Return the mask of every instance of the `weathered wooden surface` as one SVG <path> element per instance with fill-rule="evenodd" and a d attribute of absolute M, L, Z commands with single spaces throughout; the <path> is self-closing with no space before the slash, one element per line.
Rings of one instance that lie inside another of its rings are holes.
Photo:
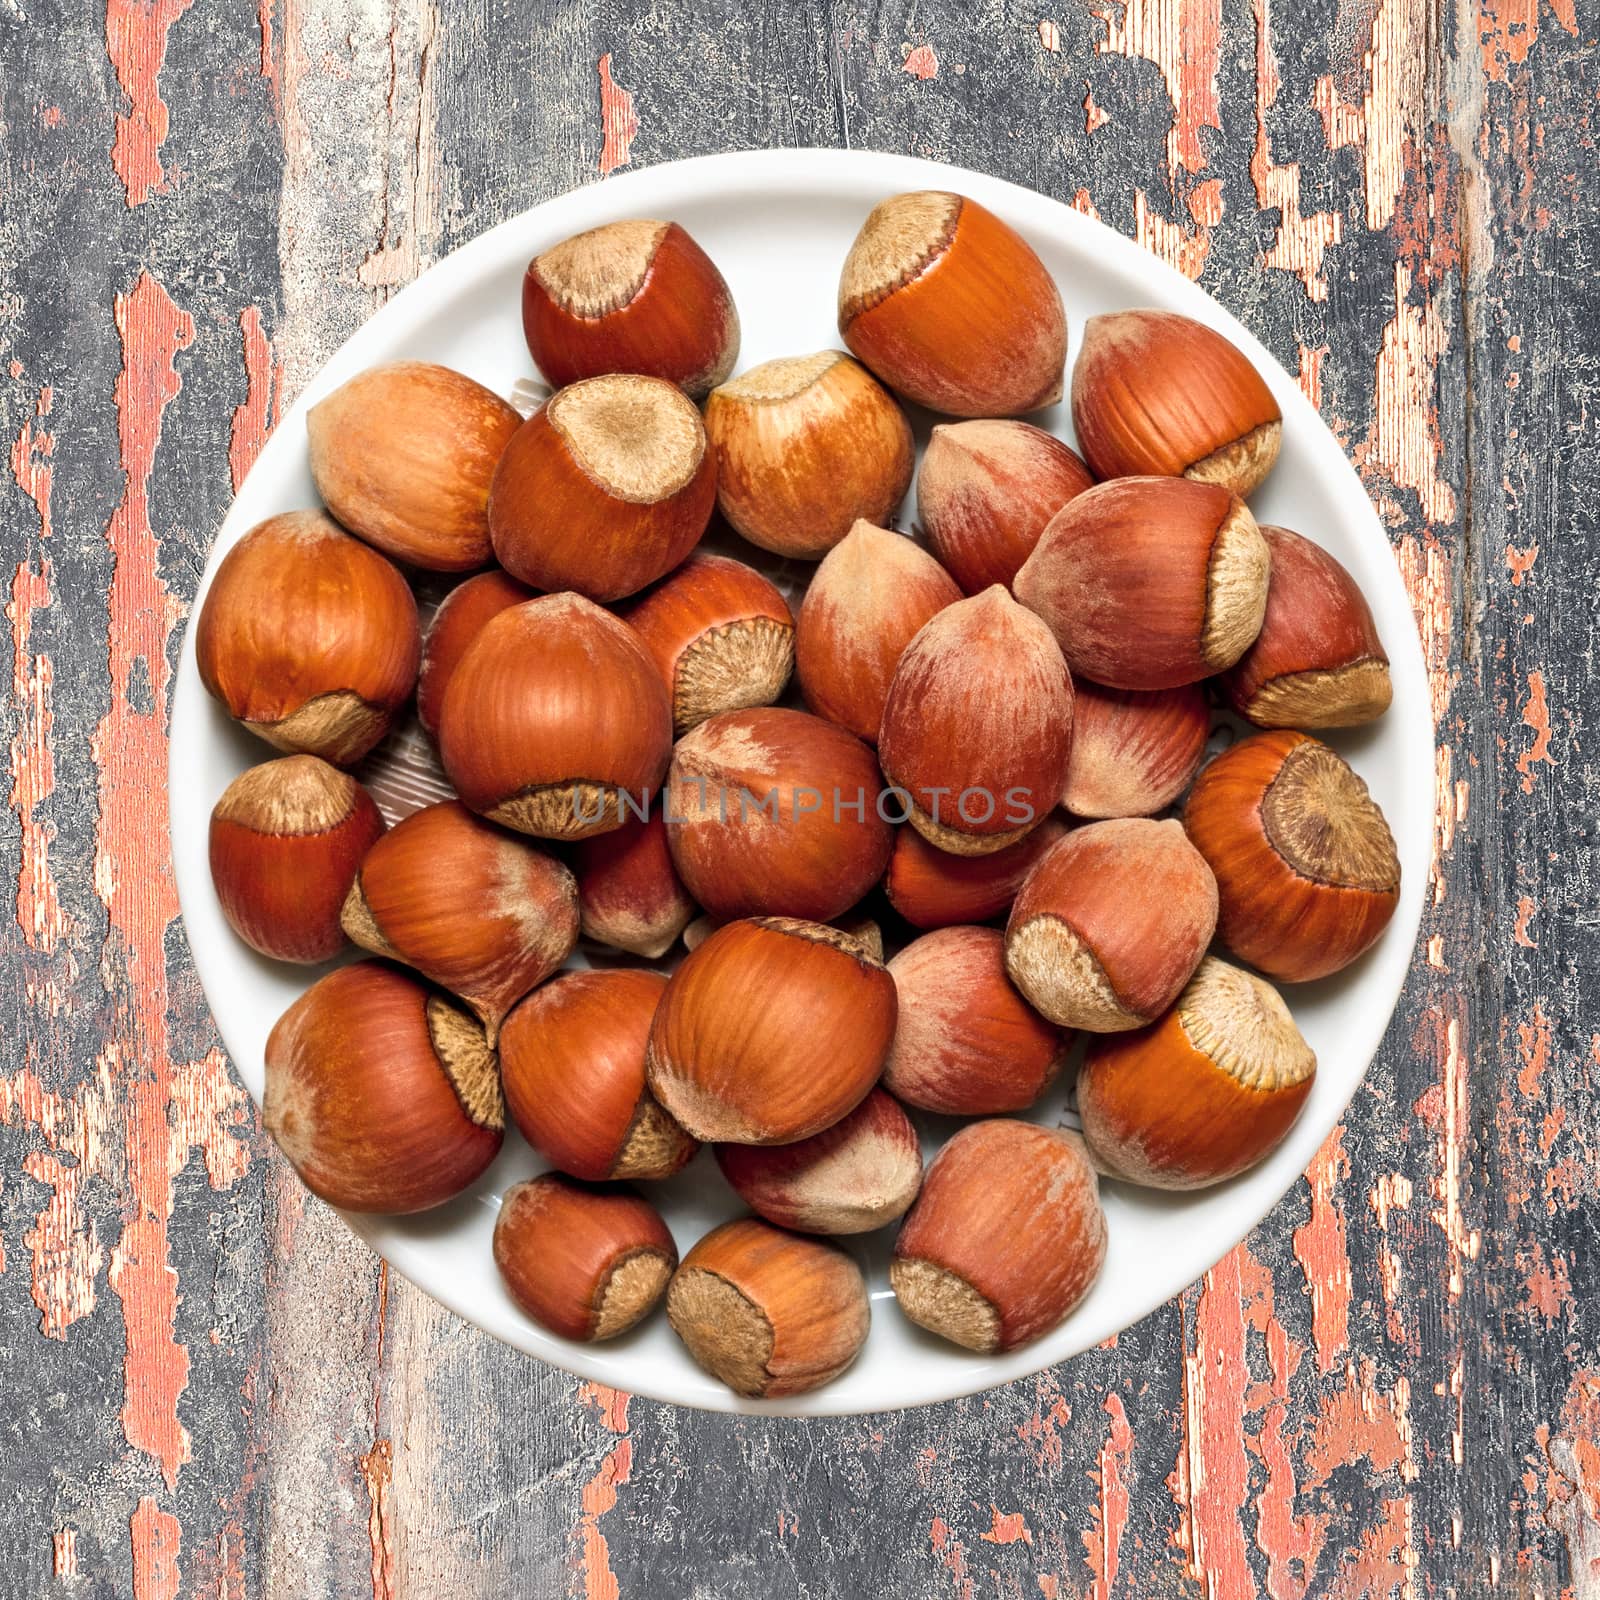
<path fill-rule="evenodd" d="M 606 0 L 590 7 L 260 0 L 260 9 L 172 0 L 0 1 L 0 405 L 10 686 L 1 705 L 12 780 L 0 830 L 0 992 L 7 1050 L 0 1064 L 0 1595 L 181 1597 L 756 1596 L 1330 1597 L 1600 1596 L 1600 1372 L 1593 1093 L 1600 1057 L 1593 852 L 1596 450 L 1595 11 L 1570 0 L 1135 0 L 772 6 Z M 763 143 L 872 145 L 976 165 L 1076 202 L 1202 280 L 1297 371 L 1365 475 L 1414 598 L 1432 675 L 1438 772 L 1437 870 L 1415 971 L 1379 1063 L 1304 1182 L 1207 1280 L 1105 1349 L 987 1397 L 908 1415 L 807 1425 L 701 1417 L 591 1389 L 485 1340 L 392 1277 L 284 1172 L 222 1056 L 187 960 L 164 848 L 165 706 L 178 629 L 211 533 L 280 406 L 381 300 L 441 253 L 528 204 L 626 164 Z"/>

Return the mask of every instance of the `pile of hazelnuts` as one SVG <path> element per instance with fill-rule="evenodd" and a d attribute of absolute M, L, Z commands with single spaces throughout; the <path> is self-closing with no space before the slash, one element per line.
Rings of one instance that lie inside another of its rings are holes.
<path fill-rule="evenodd" d="M 462 373 L 409 361 L 361 372 L 309 411 L 310 465 L 325 508 L 278 514 L 250 530 L 220 562 L 197 625 L 203 683 L 237 721 L 286 754 L 243 773 L 214 808 L 209 852 L 219 902 L 240 937 L 273 959 L 324 963 L 351 942 L 372 955 L 323 975 L 277 1022 L 266 1047 L 265 1123 L 310 1190 L 352 1212 L 412 1213 L 442 1204 L 476 1181 L 500 1150 L 507 1115 L 552 1170 L 503 1196 L 493 1246 L 509 1294 L 540 1325 L 573 1341 L 620 1335 L 660 1302 L 696 1362 L 746 1396 L 780 1396 L 822 1385 L 855 1359 L 870 1322 L 862 1271 L 833 1238 L 900 1223 L 889 1278 L 904 1316 L 975 1352 L 1009 1351 L 1058 1327 L 1098 1276 L 1106 1243 L 1098 1179 L 1192 1189 L 1243 1173 L 1279 1144 L 1309 1095 L 1316 1064 L 1277 988 L 1335 973 L 1372 945 L 1396 907 L 1400 863 L 1382 813 L 1341 755 L 1305 731 L 1372 720 L 1391 700 L 1388 663 L 1360 588 L 1332 555 L 1296 531 L 1258 526 L 1245 502 L 1279 454 L 1280 408 L 1242 351 L 1202 323 L 1154 309 L 1090 318 L 1072 375 L 1073 448 L 1017 417 L 1060 399 L 1067 356 L 1063 301 L 1035 251 L 984 206 L 952 193 L 888 198 L 868 215 L 842 269 L 837 349 L 768 362 L 733 378 L 740 328 L 727 282 L 679 224 L 624 220 L 557 243 L 527 267 L 521 312 L 530 354 L 555 393 L 529 418 Z M 412 699 L 457 797 L 387 824 L 352 768 L 394 727 Z M 750 1214 L 709 1232 L 684 1255 L 638 1184 L 671 1177 L 705 1144 Z M 1080 1032 L 1076 1131 L 1018 1119 L 1055 1080 Z M 422 636 L 406 569 L 464 574 Z M 912 1110 L 968 1120 L 924 1168 Z M 905 402 L 942 413 L 918 470 Z M 1202 768 L 1217 708 L 1252 726 Z M 721 542 L 747 541 L 755 565 L 697 548 L 716 517 Z M 890 529 L 916 471 L 920 536 Z M 761 566 L 775 557 L 802 598 L 795 610 Z M 602 966 L 563 972 L 581 937 Z M 778 705 L 794 675 L 806 710 Z"/>

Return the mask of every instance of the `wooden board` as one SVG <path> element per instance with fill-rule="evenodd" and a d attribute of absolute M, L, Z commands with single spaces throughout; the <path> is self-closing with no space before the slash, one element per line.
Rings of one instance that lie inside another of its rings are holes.
<path fill-rule="evenodd" d="M 1594 1090 L 1600 1068 L 1591 683 L 1597 639 L 1595 12 L 1570 0 L 1230 0 L 750 6 L 604 0 L 590 7 L 260 0 L 259 10 L 178 0 L 0 1 L 0 444 L 10 459 L 0 531 L 12 673 L 0 710 L 12 778 L 0 827 L 0 1379 L 0 1595 L 209 1599 L 745 1595 L 1382 1600 L 1389 1596 L 1600 1596 L 1600 1384 Z M 806 1425 L 698 1416 L 592 1389 L 481 1338 L 381 1268 L 276 1159 L 219 1048 L 185 950 L 164 844 L 165 709 L 176 639 L 211 533 L 280 408 L 350 330 L 437 256 L 526 205 L 629 164 L 773 142 L 890 148 L 977 166 L 1066 198 L 1182 267 L 1244 318 L 1301 379 L 1364 473 L 1412 593 L 1431 671 L 1438 775 L 1437 863 L 1415 973 L 1370 1080 L 1300 1186 L 1202 1283 L 1112 1344 L 1027 1383 L 910 1415 Z"/>

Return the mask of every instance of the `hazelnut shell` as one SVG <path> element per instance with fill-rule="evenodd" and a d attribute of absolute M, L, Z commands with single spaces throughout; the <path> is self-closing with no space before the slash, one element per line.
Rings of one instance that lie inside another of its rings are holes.
<path fill-rule="evenodd" d="M 1164 1189 L 1194 1189 L 1224 1180 L 1257 1164 L 1281 1141 L 1300 1113 L 1313 1084 L 1316 1061 L 1276 991 L 1259 977 L 1207 956 L 1171 1011 L 1149 1029 L 1092 1040 L 1077 1081 L 1077 1104 L 1092 1157 L 1104 1174 Z"/>
<path fill-rule="evenodd" d="M 890 1281 L 902 1313 L 930 1331 L 973 1351 L 992 1354 L 1031 1343 L 1059 1326 L 1093 1286 L 1103 1263 L 1107 1238 L 1096 1178 L 1078 1134 L 1008 1119 L 992 1119 L 969 1124 L 954 1135 L 929 1165 L 920 1195 L 901 1226 L 890 1267 Z"/>

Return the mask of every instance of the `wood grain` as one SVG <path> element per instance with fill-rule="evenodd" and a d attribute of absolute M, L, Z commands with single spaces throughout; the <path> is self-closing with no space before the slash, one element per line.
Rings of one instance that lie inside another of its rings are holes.
<path fill-rule="evenodd" d="M 1342 1600 L 1481 1595 L 1600 1597 L 1600 1342 L 1593 1094 L 1600 1061 L 1592 818 L 1597 346 L 1594 12 L 1569 0 L 1090 0 L 1089 5 L 791 4 L 434 5 L 424 0 L 259 0 L 259 9 L 120 0 L 105 5 L 0 5 L 0 443 L 4 443 L 7 805 L 0 834 L 0 985 L 9 1055 L 0 1064 L 0 1594 L 137 1598 L 824 1594 Z M 524 206 L 625 166 L 773 142 L 891 148 L 981 167 L 1056 195 L 1137 238 L 1238 311 L 1300 379 L 1363 472 L 1413 599 L 1430 672 L 1438 783 L 1432 892 L 1412 981 L 1369 1080 L 1299 1186 L 1206 1280 L 1107 1347 L 1008 1389 L 919 1413 L 810 1424 L 698 1417 L 579 1383 L 481 1338 L 386 1271 L 284 1171 L 221 1053 L 187 959 L 163 840 L 166 703 L 176 638 L 213 530 L 279 411 L 345 336 L 439 255 Z"/>

